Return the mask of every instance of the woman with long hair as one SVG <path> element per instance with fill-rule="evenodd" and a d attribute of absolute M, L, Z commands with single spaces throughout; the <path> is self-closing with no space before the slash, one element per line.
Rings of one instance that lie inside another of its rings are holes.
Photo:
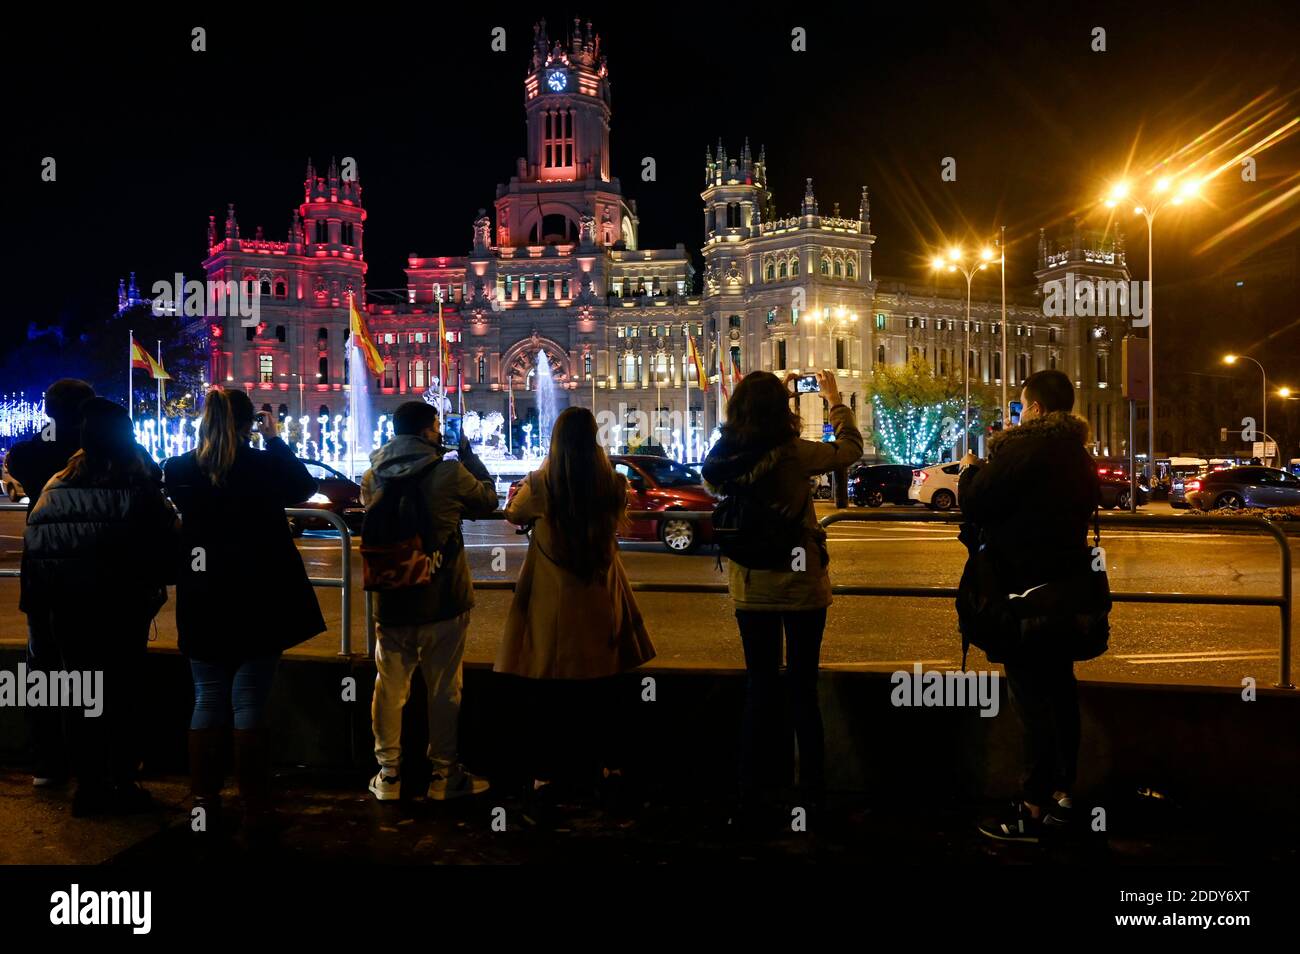
<path fill-rule="evenodd" d="M 78 784 L 73 803 L 74 816 L 137 811 L 150 805 L 148 793 L 137 784 L 139 679 L 146 651 L 150 623 L 164 603 L 179 534 L 177 515 L 159 488 L 156 466 L 136 443 L 127 409 L 103 398 L 91 398 L 81 404 L 80 448 L 44 486 L 30 488 L 39 497 L 28 518 L 23 555 L 21 609 L 50 629 L 58 648 L 63 670 L 80 676 L 84 709 L 71 713 L 73 764 Z"/>
<path fill-rule="evenodd" d="M 596 420 L 588 409 L 572 406 L 556 417 L 547 460 L 525 480 L 505 511 L 508 522 L 531 527 L 531 543 L 514 595 L 494 670 L 530 680 L 528 724 L 537 730 L 544 716 L 550 723 L 533 734 L 534 777 L 547 779 L 557 760 L 571 768 L 596 768 L 596 762 L 609 756 L 607 732 L 614 719 L 609 707 L 617 705 L 618 676 L 647 662 L 655 654 L 618 553 L 617 536 L 626 519 L 628 484 L 615 470 L 598 442 Z M 550 760 L 537 751 L 562 736 L 569 738 L 587 737 L 587 745 L 567 745 Z"/>
<path fill-rule="evenodd" d="M 725 496 L 742 495 L 751 506 L 749 512 L 791 532 L 771 534 L 793 544 L 774 561 L 749 559 L 754 566 L 743 565 L 736 556 L 729 561 L 729 587 L 746 659 L 747 685 L 739 759 L 740 820 L 752 822 L 762 796 L 765 768 L 787 762 L 775 749 L 783 632 L 791 714 L 798 745 L 798 778 L 804 807 L 816 812 L 824 805 L 825 789 L 823 728 L 817 697 L 820 648 L 831 598 L 826 533 L 818 526 L 810 479 L 853 463 L 862 455 L 863 441 L 851 409 L 842 402 L 834 374 L 816 371 L 821 397 L 828 406 L 835 441 L 827 442 L 801 439 L 801 420 L 791 406 L 790 375 L 783 381 L 767 371 L 754 371 L 744 377 L 730 398 L 720 440 L 709 453 L 702 470 L 706 483 Z"/>
<path fill-rule="evenodd" d="M 280 436 L 272 413 L 255 414 L 247 393 L 236 389 L 214 389 L 207 394 L 197 448 L 164 464 L 165 487 L 183 516 L 183 541 L 177 595 L 178 646 L 190 662 L 196 699 L 188 737 L 194 804 L 208 812 L 209 831 L 215 827 L 224 777 L 224 758 L 233 731 L 236 772 L 247 834 L 254 839 L 273 831 L 268 705 L 280 653 L 322 632 L 326 627 L 283 510 L 314 494 L 316 483 Z M 249 443 L 256 423 L 266 450 L 255 450 Z"/>

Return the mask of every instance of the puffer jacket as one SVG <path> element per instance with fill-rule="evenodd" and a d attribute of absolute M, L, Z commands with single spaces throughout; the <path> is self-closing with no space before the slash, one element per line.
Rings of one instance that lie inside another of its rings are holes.
<path fill-rule="evenodd" d="M 729 590 L 737 610 L 795 611 L 827 608 L 832 602 L 825 531 L 818 525 L 809 478 L 852 464 L 862 456 L 863 439 L 851 408 L 839 403 L 828 411 L 836 439 L 832 442 L 816 442 L 797 438 L 770 448 L 736 448 L 724 435 L 708 455 L 701 472 L 713 491 L 721 494 L 726 483 L 752 484 L 757 498 L 791 518 L 801 518 L 804 530 L 802 543 L 806 556 L 806 567 L 803 571 L 750 569 L 729 562 Z"/>
<path fill-rule="evenodd" d="M 965 468 L 959 480 L 958 497 L 964 519 L 978 528 L 980 539 L 989 549 L 1002 580 L 1014 592 L 1066 577 L 1092 560 L 1088 536 L 1089 521 L 1100 500 L 1100 486 L 1095 463 L 1085 446 L 1090 432 L 1086 420 L 1066 412 L 1053 412 L 1001 432 L 989 442 L 988 463 Z M 970 535 L 970 528 L 963 527 L 963 537 Z"/>
<path fill-rule="evenodd" d="M 431 540 L 426 539 L 425 546 L 441 546 L 451 534 L 459 532 L 462 519 L 486 516 L 497 509 L 497 496 L 491 476 L 476 457 L 469 455 L 461 461 L 444 461 L 442 449 L 416 435 L 399 435 L 371 454 L 371 466 L 362 479 L 362 500 L 368 505 L 374 501 L 389 481 L 411 476 L 435 463 L 421 478 L 420 495 L 425 506 Z M 386 625 L 415 625 L 451 619 L 472 608 L 474 601 L 469 565 L 462 546 L 457 551 L 452 567 L 439 569 L 432 585 L 377 592 L 377 622 Z"/>
<path fill-rule="evenodd" d="M 175 510 L 162 493 L 150 473 L 86 483 L 55 477 L 48 482 L 29 516 L 24 538 L 20 607 L 27 614 L 82 609 L 101 618 L 151 619 L 166 601 L 166 584 L 171 582 L 181 531 Z"/>

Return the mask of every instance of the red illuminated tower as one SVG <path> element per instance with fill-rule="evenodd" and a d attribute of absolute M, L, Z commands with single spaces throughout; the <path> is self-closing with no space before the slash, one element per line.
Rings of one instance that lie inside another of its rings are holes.
<path fill-rule="evenodd" d="M 366 216 L 354 163 L 346 158 L 342 169 L 332 160 L 326 175 L 320 177 L 308 162 L 302 203 L 293 213 L 286 242 L 265 241 L 259 228 L 254 240 L 241 237 L 233 205 L 228 208 L 223 239 L 218 242 L 215 216 L 209 217 L 208 238 L 209 254 L 203 263 L 209 282 L 242 282 L 259 289 L 260 324 L 245 328 L 237 315 L 208 319 L 211 381 L 246 388 L 255 403 L 295 415 L 343 414 L 347 405 L 346 378 L 349 292 L 364 302 L 363 228 Z"/>

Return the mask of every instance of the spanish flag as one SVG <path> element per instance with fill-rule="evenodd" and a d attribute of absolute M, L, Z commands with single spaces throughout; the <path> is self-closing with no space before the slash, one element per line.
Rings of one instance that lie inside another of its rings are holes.
<path fill-rule="evenodd" d="M 445 392 L 448 384 L 450 359 L 441 300 L 439 300 L 438 309 L 439 359 L 440 364 L 439 373 L 439 386 Z"/>
<path fill-rule="evenodd" d="M 707 386 L 707 376 L 704 372 L 704 369 L 693 338 L 692 336 L 688 336 L 689 357 L 695 368 L 697 377 L 697 382 L 702 387 Z"/>
<path fill-rule="evenodd" d="M 368 331 L 364 319 L 356 307 L 354 297 L 350 295 L 350 330 L 354 346 L 359 347 L 366 365 L 370 372 L 377 377 L 382 375 L 384 370 L 384 361 Z"/>
<path fill-rule="evenodd" d="M 141 344 L 132 337 L 131 342 L 131 367 L 143 369 L 150 372 L 151 377 L 156 380 L 170 380 L 171 376 L 167 373 L 161 364 L 153 358 Z"/>

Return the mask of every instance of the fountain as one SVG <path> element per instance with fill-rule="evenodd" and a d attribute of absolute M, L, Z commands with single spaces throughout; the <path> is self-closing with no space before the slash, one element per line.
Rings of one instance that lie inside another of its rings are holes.
<path fill-rule="evenodd" d="M 358 466 L 362 474 L 369 466 L 369 452 L 374 445 L 373 435 L 367 433 L 370 416 L 370 404 L 367 386 L 369 371 L 359 347 L 349 346 L 349 402 L 348 430 L 345 437 L 347 448 L 348 476 L 356 480 Z"/>
<path fill-rule="evenodd" d="M 544 456 L 548 447 L 553 425 L 557 415 L 556 404 L 555 384 L 551 371 L 550 362 L 544 350 L 539 349 L 537 356 L 535 386 L 538 416 L 537 448 L 539 457 Z"/>

